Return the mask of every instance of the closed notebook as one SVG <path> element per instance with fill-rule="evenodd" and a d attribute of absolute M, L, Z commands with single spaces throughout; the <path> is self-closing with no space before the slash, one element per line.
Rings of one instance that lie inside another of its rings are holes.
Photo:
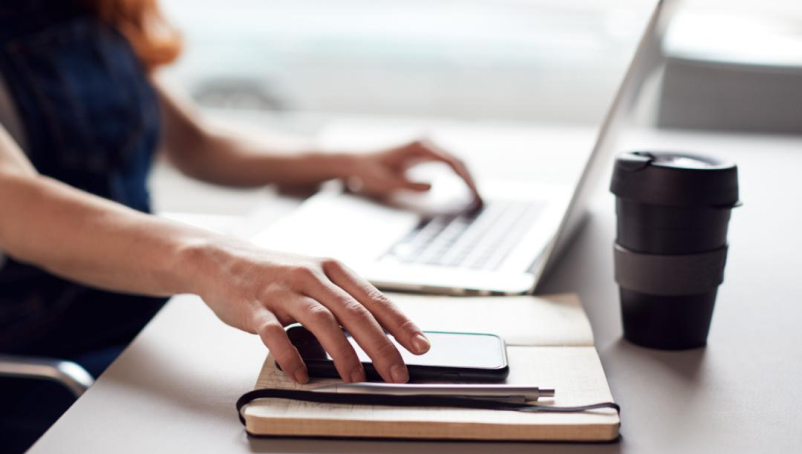
<path fill-rule="evenodd" d="M 478 297 L 462 298 L 433 296 L 389 295 L 423 330 L 495 333 L 505 338 L 510 369 L 507 384 L 529 384 L 556 389 L 555 398 L 540 400 L 541 405 L 570 406 L 613 401 L 593 340 L 592 330 L 576 295 L 559 295 L 544 297 Z M 257 400 L 243 410 L 247 433 L 265 436 L 344 437 L 415 439 L 514 440 L 545 441 L 607 441 L 617 438 L 620 419 L 615 410 L 607 409 L 575 413 L 522 413 L 492 410 L 435 408 L 426 407 L 416 408 L 308 403 L 288 400 Z M 338 381 L 330 379 L 314 379 L 306 385 L 295 384 L 277 370 L 272 356 L 267 356 L 255 388 L 306 389 Z"/>

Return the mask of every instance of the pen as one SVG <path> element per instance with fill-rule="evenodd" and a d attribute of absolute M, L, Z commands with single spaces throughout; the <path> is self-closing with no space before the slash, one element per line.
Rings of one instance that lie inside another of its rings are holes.
<path fill-rule="evenodd" d="M 491 399 L 537 400 L 541 397 L 552 397 L 556 394 L 554 389 L 540 388 L 536 386 L 520 385 L 515 386 L 490 384 L 470 384 L 466 385 L 460 384 L 401 384 L 379 383 L 345 383 L 319 386 L 311 390 L 315 392 L 326 392 L 344 394 L 379 394 L 402 395 L 431 395 Z"/>

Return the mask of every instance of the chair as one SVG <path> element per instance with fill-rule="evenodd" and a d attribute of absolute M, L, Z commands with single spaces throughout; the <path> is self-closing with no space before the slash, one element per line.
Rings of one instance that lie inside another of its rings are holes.
<path fill-rule="evenodd" d="M 77 364 L 70 361 L 48 358 L 20 356 L 0 355 L 0 377 L 23 378 L 56 382 L 71 392 L 76 399 L 82 395 L 93 383 L 94 379 L 87 371 Z"/>
<path fill-rule="evenodd" d="M 0 399 L 3 403 L 0 407 L 0 454 L 22 454 L 93 384 L 93 378 L 86 370 L 74 362 L 49 358 L 4 355 L 0 355 Z"/>

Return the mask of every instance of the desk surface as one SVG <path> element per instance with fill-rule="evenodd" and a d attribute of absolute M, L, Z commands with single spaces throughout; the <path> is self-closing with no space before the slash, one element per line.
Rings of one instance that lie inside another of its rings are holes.
<path fill-rule="evenodd" d="M 798 232 L 802 223 L 800 174 L 802 167 L 802 138 L 665 133 L 631 136 L 626 142 L 630 148 L 641 146 L 698 150 L 730 157 L 740 165 L 743 206 L 733 214 L 726 281 L 721 288 L 707 348 L 681 352 L 662 352 L 638 348 L 622 340 L 617 293 L 613 280 L 611 248 L 615 222 L 612 197 L 601 188 L 588 223 L 547 282 L 548 292 L 578 291 L 594 328 L 597 346 L 613 392 L 623 409 L 620 442 L 609 444 L 516 444 L 437 443 L 417 442 L 247 439 L 232 407 L 239 394 L 252 388 L 266 352 L 257 338 L 222 325 L 196 296 L 176 296 L 99 380 L 32 449 L 32 453 L 285 452 L 349 453 L 354 452 L 493 452 L 640 452 L 801 452 L 802 443 L 799 420 L 802 415 L 802 328 L 802 241 Z"/>

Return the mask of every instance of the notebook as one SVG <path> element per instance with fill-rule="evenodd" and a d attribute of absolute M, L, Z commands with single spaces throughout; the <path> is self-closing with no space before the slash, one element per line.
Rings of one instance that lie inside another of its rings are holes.
<path fill-rule="evenodd" d="M 391 294 L 391 298 L 424 330 L 495 333 L 505 338 L 510 369 L 507 384 L 535 384 L 540 387 L 556 389 L 556 397 L 539 402 L 545 405 L 570 406 L 613 401 L 593 340 L 592 330 L 576 295 L 501 297 L 452 297 Z M 523 413 L 477 409 L 415 408 L 308 403 L 288 400 L 266 400 L 252 402 L 243 411 L 247 433 L 258 436 L 341 437 L 356 438 L 430 439 L 549 441 L 608 441 L 617 438 L 620 421 L 618 413 L 610 409 L 565 414 L 545 413 Z M 299 385 L 289 380 L 276 368 L 274 359 L 268 355 L 257 381 L 256 388 L 305 389 L 337 381 L 330 379 L 314 379 L 309 384 Z"/>

